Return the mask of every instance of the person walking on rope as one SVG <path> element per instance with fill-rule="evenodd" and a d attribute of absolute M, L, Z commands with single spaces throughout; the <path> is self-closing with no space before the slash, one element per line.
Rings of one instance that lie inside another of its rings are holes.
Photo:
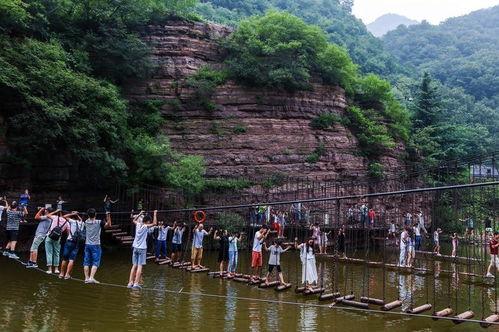
<path fill-rule="evenodd" d="M 176 228 L 176 224 L 174 221 L 173 227 L 171 226 L 165 225 L 163 221 L 160 221 L 158 226 L 154 226 L 158 229 L 158 234 L 156 247 L 155 254 L 155 262 L 159 262 L 161 258 L 167 259 L 167 239 L 169 230 L 174 229 Z"/>
<path fill-rule="evenodd" d="M 345 225 L 342 225 L 338 230 L 338 248 L 337 246 L 338 255 L 342 258 L 346 258 L 345 237 Z"/>
<path fill-rule="evenodd" d="M 171 259 L 172 263 L 174 263 L 182 258 L 182 246 L 183 234 L 186 229 L 186 225 L 185 223 L 182 225 L 177 225 L 174 227 L 174 231 L 172 239 L 172 252 Z"/>
<path fill-rule="evenodd" d="M 45 240 L 45 247 L 47 266 L 46 274 L 53 274 L 51 273 L 59 274 L 60 253 L 61 245 L 61 237 L 62 233 L 66 232 L 69 226 L 66 216 L 61 217 L 59 211 L 59 215 L 55 216 L 51 216 L 52 222 L 46 237 Z"/>
<path fill-rule="evenodd" d="M 450 236 L 452 244 L 452 251 L 451 255 L 452 257 L 456 257 L 457 253 L 459 239 L 457 233 L 458 232 L 452 232 Z"/>
<path fill-rule="evenodd" d="M 314 248 L 314 238 L 309 238 L 306 242 L 299 245 L 297 244 L 298 238 L 295 238 L 295 248 L 300 250 L 300 257 L 302 264 L 302 284 L 304 284 L 306 289 L 312 291 L 314 285 L 317 285 L 318 277 L 316 265 L 315 253 Z"/>
<path fill-rule="evenodd" d="M 238 234 L 237 232 L 233 232 L 231 237 L 229 237 L 229 257 L 228 272 L 229 276 L 234 276 L 236 272 L 238 261 L 238 242 L 240 242 L 242 238 L 242 233 Z"/>
<path fill-rule="evenodd" d="M 262 250 L 262 245 L 268 235 L 268 227 L 263 224 L 259 231 L 255 233 L 253 245 L 252 249 L 251 272 L 251 280 L 255 280 L 259 279 L 261 269 L 263 265 Z"/>
<path fill-rule="evenodd" d="M 214 240 L 219 241 L 219 251 L 218 260 L 217 260 L 219 264 L 219 273 L 221 276 L 224 272 L 224 263 L 228 265 L 229 261 L 229 239 L 227 231 L 223 229 L 221 229 L 214 232 Z"/>
<path fill-rule="evenodd" d="M 408 251 L 409 235 L 409 229 L 411 228 L 405 227 L 402 233 L 401 232 L 400 243 L 399 266 L 403 267 L 407 265 L 407 255 Z"/>
<path fill-rule="evenodd" d="M 136 227 L 135 238 L 132 247 L 133 247 L 132 258 L 132 266 L 127 287 L 138 290 L 142 288 L 140 284 L 142 280 L 143 266 L 146 265 L 147 247 L 147 236 L 150 228 L 157 226 L 157 210 L 154 209 L 152 221 L 150 215 L 146 215 L 142 218 L 139 216 L 144 214 L 143 210 L 137 217 L 132 220 Z"/>
<path fill-rule="evenodd" d="M 487 271 L 486 277 L 490 278 L 494 278 L 496 276 L 490 272 L 492 272 L 492 268 L 496 268 L 498 272 L 499 270 L 499 262 L 498 258 L 499 244 L 499 232 L 494 232 L 493 237 L 490 239 L 489 244 L 491 260 L 489 265 Z"/>
<path fill-rule="evenodd" d="M 28 213 L 25 205 L 22 209 L 19 209 L 16 201 L 13 201 L 10 206 L 7 206 L 7 220 L 6 224 L 7 242 L 3 255 L 13 259 L 19 259 L 19 257 L 15 252 L 19 231 L 19 226 L 21 221 Z"/>
<path fill-rule="evenodd" d="M 407 210 L 407 212 L 404 217 L 404 226 L 411 226 L 412 224 L 412 215 L 409 210 L 408 212 Z"/>
<path fill-rule="evenodd" d="M 415 235 L 413 231 L 413 229 L 409 229 L 408 231 L 407 256 L 407 267 L 412 267 L 415 259 Z"/>
<path fill-rule="evenodd" d="M 96 219 L 96 211 L 93 207 L 87 211 L 88 219 L 84 221 L 84 225 L 86 232 L 84 263 L 84 267 L 85 283 L 100 283 L 95 279 L 95 275 L 100 265 L 102 253 L 101 246 L 101 232 L 102 228 L 108 228 L 112 226 L 110 213 L 106 213 L 106 221 L 103 221 Z"/>
<path fill-rule="evenodd" d="M 191 269 L 198 269 L 203 268 L 201 264 L 202 260 L 203 252 L 203 240 L 206 235 L 211 236 L 213 230 L 211 227 L 208 233 L 204 228 L 203 224 L 199 224 L 194 227 L 193 232 L 193 241 L 191 259 Z"/>
<path fill-rule="evenodd" d="M 441 256 L 440 251 L 440 244 L 439 237 L 442 232 L 441 228 L 437 228 L 434 232 L 433 235 L 434 247 L 433 252 L 436 253 L 437 256 Z"/>
<path fill-rule="evenodd" d="M 285 252 L 292 248 L 289 246 L 285 249 L 281 248 L 282 240 L 278 238 L 273 241 L 273 244 L 268 248 L 264 242 L 264 247 L 265 251 L 269 252 L 270 254 L 268 262 L 268 271 L 265 277 L 265 284 L 269 284 L 269 278 L 275 267 L 277 274 L 277 279 L 280 283 L 280 285 L 285 286 L 290 285 L 284 281 L 284 279 L 280 263 L 280 255 Z"/>
<path fill-rule="evenodd" d="M 52 222 L 51 216 L 59 212 L 59 210 L 53 211 L 52 208 L 46 208 L 39 207 L 34 219 L 39 222 L 37 228 L 35 232 L 35 236 L 32 243 L 30 250 L 30 256 L 28 261 L 25 268 L 36 268 L 38 267 L 37 263 L 38 251 L 40 245 L 44 242 Z"/>
<path fill-rule="evenodd" d="M 327 254 L 328 238 L 328 237 L 331 233 L 331 231 L 327 232 L 323 231 L 320 232 L 319 245 L 319 250 L 320 254 Z"/>
<path fill-rule="evenodd" d="M 82 244 L 85 240 L 85 227 L 84 223 L 82 219 L 79 215 L 77 211 L 74 211 L 70 214 L 66 215 L 68 222 L 69 226 L 67 230 L 68 236 L 63 249 L 62 260 L 60 270 L 59 278 L 70 279 L 76 257 L 78 253 L 81 242 Z M 72 217 L 76 217 L 78 219 L 73 219 Z"/>

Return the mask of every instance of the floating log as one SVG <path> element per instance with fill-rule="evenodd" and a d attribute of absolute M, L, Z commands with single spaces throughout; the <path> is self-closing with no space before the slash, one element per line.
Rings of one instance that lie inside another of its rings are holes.
<path fill-rule="evenodd" d="M 365 297 L 361 297 L 360 300 L 362 303 L 366 303 L 371 304 L 382 306 L 385 304 L 384 300 L 373 298 Z"/>
<path fill-rule="evenodd" d="M 381 310 L 385 311 L 389 311 L 399 307 L 402 306 L 402 301 L 398 300 L 397 300 L 390 302 L 381 307 Z"/>
<path fill-rule="evenodd" d="M 220 271 L 215 271 L 213 272 L 209 272 L 208 275 L 212 275 L 211 276 L 219 274 L 218 275 L 220 274 Z M 223 271 L 222 274 L 226 274 L 227 272 L 228 271 Z"/>
<path fill-rule="evenodd" d="M 258 285 L 263 282 L 263 280 L 259 278 L 257 279 L 250 279 L 248 283 L 250 285 Z"/>
<path fill-rule="evenodd" d="M 494 314 L 490 316 L 484 319 L 486 320 L 484 321 L 489 322 L 487 323 L 483 323 L 485 322 L 480 323 L 480 326 L 484 328 L 486 328 L 490 326 L 492 324 L 487 324 L 490 323 L 492 323 L 499 322 L 499 316 L 498 314 Z"/>
<path fill-rule="evenodd" d="M 319 301 L 323 301 L 328 300 L 335 299 L 341 296 L 339 292 L 337 292 L 335 293 L 321 294 L 319 298 Z"/>
<path fill-rule="evenodd" d="M 243 277 L 243 274 L 239 274 L 238 273 L 234 274 L 234 277 L 238 277 L 239 278 Z"/>
<path fill-rule="evenodd" d="M 161 260 L 156 263 L 159 265 L 166 265 L 170 263 L 171 262 L 168 258 L 167 260 Z"/>
<path fill-rule="evenodd" d="M 349 306 L 365 309 L 368 309 L 368 305 L 369 304 L 356 301 L 348 300 L 344 299 L 344 300 L 337 301 L 338 303 Z"/>
<path fill-rule="evenodd" d="M 304 290 L 303 293 L 305 295 L 319 294 L 324 292 L 325 290 L 325 288 L 313 288 L 312 290 L 308 289 Z"/>
<path fill-rule="evenodd" d="M 186 262 L 182 263 L 176 262 L 177 263 L 173 263 L 172 267 L 175 268 L 177 268 L 189 266 L 191 265 L 191 262 Z"/>
<path fill-rule="evenodd" d="M 292 284 L 289 284 L 285 285 L 280 285 L 275 288 L 275 290 L 279 292 L 279 291 L 283 291 L 288 289 L 292 287 Z"/>
<path fill-rule="evenodd" d="M 447 308 L 442 310 L 441 310 L 437 312 L 433 315 L 435 317 L 432 319 L 437 320 L 441 317 L 447 317 L 453 314 L 453 310 L 451 308 Z"/>
<path fill-rule="evenodd" d="M 464 320 L 471 319 L 475 316 L 474 312 L 470 310 L 468 311 L 466 311 L 456 316 L 455 315 L 453 320 L 452 320 L 454 324 L 459 324 L 464 322 Z"/>
<path fill-rule="evenodd" d="M 155 259 L 156 258 L 155 255 L 151 255 L 153 256 L 147 256 L 146 259 L 147 260 Z"/>
<path fill-rule="evenodd" d="M 222 273 L 221 275 L 219 272 L 215 274 L 212 274 L 212 277 L 215 278 L 222 278 L 226 275 Z"/>
<path fill-rule="evenodd" d="M 333 302 L 329 307 L 331 307 L 335 306 L 343 301 L 343 300 L 347 300 L 347 301 L 355 299 L 355 295 L 353 294 L 349 294 L 351 295 L 346 295 L 342 297 L 336 298 Z"/>
<path fill-rule="evenodd" d="M 236 277 L 232 279 L 234 280 L 233 281 L 244 283 L 248 283 L 249 281 L 250 280 L 246 278 Z"/>
<path fill-rule="evenodd" d="M 296 287 L 295 289 L 295 293 L 303 293 L 305 289 L 305 287 Z"/>
<path fill-rule="evenodd" d="M 208 272 L 209 270 L 209 268 L 205 268 L 207 267 L 203 268 L 193 269 L 187 269 L 187 271 L 191 272 L 189 273 L 193 273 Z"/>
<path fill-rule="evenodd" d="M 232 279 L 236 277 L 233 275 L 225 275 L 223 276 L 222 277 L 222 278 L 227 279 Z"/>
<path fill-rule="evenodd" d="M 409 310 L 406 312 L 413 314 L 418 314 L 432 309 L 432 305 L 430 304 L 425 304 L 423 305 L 422 305 L 412 309 L 413 310 Z"/>
<path fill-rule="evenodd" d="M 269 282 L 267 283 L 263 282 L 258 285 L 259 288 L 269 288 L 277 286 L 280 284 L 280 281 L 271 281 L 273 282 Z"/>

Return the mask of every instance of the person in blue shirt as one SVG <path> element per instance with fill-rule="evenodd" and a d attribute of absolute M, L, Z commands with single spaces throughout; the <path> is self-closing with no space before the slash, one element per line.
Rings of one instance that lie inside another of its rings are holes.
<path fill-rule="evenodd" d="M 183 235 L 186 229 L 186 224 L 181 225 L 177 225 L 175 222 L 174 227 L 174 229 L 172 239 L 172 250 L 171 259 L 172 263 L 179 261 L 182 257 L 182 247 Z"/>

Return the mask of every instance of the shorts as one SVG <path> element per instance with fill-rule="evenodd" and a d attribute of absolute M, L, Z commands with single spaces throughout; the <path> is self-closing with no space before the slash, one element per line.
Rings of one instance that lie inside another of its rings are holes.
<path fill-rule="evenodd" d="M 415 253 L 415 247 L 413 246 L 409 246 L 407 249 L 407 251 L 411 253 Z"/>
<path fill-rule="evenodd" d="M 490 264 L 494 266 L 495 267 L 499 266 L 499 259 L 497 255 L 491 255 L 491 259 Z"/>
<path fill-rule="evenodd" d="M 100 245 L 87 245 L 89 244 L 85 245 L 84 266 L 92 266 L 99 267 L 100 265 L 101 258 L 102 252 Z"/>
<path fill-rule="evenodd" d="M 192 260 L 201 260 L 203 255 L 203 248 L 197 248 L 193 246 L 192 248 L 191 259 Z"/>
<path fill-rule="evenodd" d="M 173 243 L 172 249 L 174 253 L 178 252 L 182 252 L 182 246 L 181 244 Z"/>
<path fill-rule="evenodd" d="M 262 253 L 260 252 L 252 251 L 252 255 L 251 268 L 260 267 L 264 266 L 263 265 L 263 262 Z"/>
<path fill-rule="evenodd" d="M 270 273 L 272 273 L 273 269 L 276 268 L 277 272 L 280 273 L 282 272 L 281 267 L 280 265 L 273 265 L 269 264 L 268 271 Z"/>
<path fill-rule="evenodd" d="M 63 251 L 62 258 L 63 261 L 74 261 L 77 255 L 79 249 L 77 243 L 72 241 L 66 241 Z"/>
<path fill-rule="evenodd" d="M 40 245 L 42 243 L 45 241 L 45 235 L 36 235 L 34 239 L 33 240 L 30 250 L 30 252 L 37 252 Z"/>
<path fill-rule="evenodd" d="M 146 265 L 146 261 L 147 249 L 145 249 L 133 248 L 132 259 L 132 264 L 135 265 Z"/>
<path fill-rule="evenodd" d="M 7 230 L 7 240 L 8 242 L 12 241 L 16 241 L 18 240 L 18 236 L 19 232 L 18 230 Z"/>
<path fill-rule="evenodd" d="M 439 241 L 434 241 L 434 245 L 439 245 Z"/>
<path fill-rule="evenodd" d="M 491 227 L 487 227 L 486 229 L 485 227 L 485 231 L 488 232 L 492 232 L 492 228 Z"/>

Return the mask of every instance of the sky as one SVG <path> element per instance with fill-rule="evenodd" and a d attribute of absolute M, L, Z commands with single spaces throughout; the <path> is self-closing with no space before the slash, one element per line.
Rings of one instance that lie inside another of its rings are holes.
<path fill-rule="evenodd" d="M 354 0 L 353 13 L 367 25 L 383 14 L 390 13 L 399 14 L 419 21 L 426 20 L 433 24 L 437 24 L 450 17 L 462 16 L 471 12 L 479 9 L 491 7 L 499 4 L 499 0 Z"/>

